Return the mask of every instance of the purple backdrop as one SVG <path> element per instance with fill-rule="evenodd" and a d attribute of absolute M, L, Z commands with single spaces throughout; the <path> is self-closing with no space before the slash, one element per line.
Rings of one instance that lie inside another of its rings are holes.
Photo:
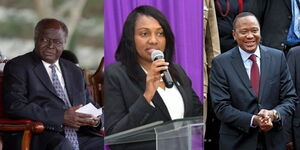
<path fill-rule="evenodd" d="M 203 90 L 203 61 L 202 50 L 203 40 L 202 36 L 203 26 L 203 0 L 104 0 L 104 11 L 105 21 L 104 32 L 105 36 L 104 40 L 105 56 L 105 62 L 106 66 L 114 62 L 115 61 L 114 56 L 121 34 L 124 21 L 130 12 L 136 7 L 142 5 L 150 5 L 155 7 L 161 11 L 167 17 L 170 24 L 175 37 L 175 45 L 176 53 L 174 61 L 182 66 L 192 81 L 194 90 L 202 100 Z"/>

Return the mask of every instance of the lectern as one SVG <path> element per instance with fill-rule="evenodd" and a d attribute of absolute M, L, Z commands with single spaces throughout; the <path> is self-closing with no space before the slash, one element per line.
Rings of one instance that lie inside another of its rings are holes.
<path fill-rule="evenodd" d="M 105 145 L 127 144 L 131 143 L 149 141 L 156 141 L 156 150 L 204 150 L 203 137 L 203 129 L 204 125 L 201 117 L 193 117 L 187 118 L 174 120 L 166 122 L 159 121 L 144 125 L 139 127 L 124 131 L 108 136 L 104 137 Z"/>

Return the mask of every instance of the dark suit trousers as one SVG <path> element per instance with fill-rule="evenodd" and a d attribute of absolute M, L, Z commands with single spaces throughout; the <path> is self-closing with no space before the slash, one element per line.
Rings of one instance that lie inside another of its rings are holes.
<path fill-rule="evenodd" d="M 80 150 L 103 150 L 104 148 L 104 142 L 103 137 L 95 136 L 86 136 L 80 135 L 79 137 L 78 135 L 79 147 L 80 145 Z"/>
<path fill-rule="evenodd" d="M 156 150 L 156 145 L 155 141 L 146 141 L 144 142 L 140 142 L 127 144 L 123 144 L 108 146 L 112 149 L 110 150 Z"/>
<path fill-rule="evenodd" d="M 61 134 L 57 132 L 53 132 L 45 130 L 42 134 L 34 135 L 31 142 L 31 150 L 73 150 L 73 149 L 69 141 Z M 80 147 L 80 150 L 103 150 L 103 137 L 97 136 L 84 136 L 78 135 L 78 139 Z M 22 134 L 23 133 L 19 132 L 17 133 L 13 133 L 5 134 L 3 138 L 3 142 L 4 142 L 3 146 L 3 150 L 20 150 L 21 148 L 21 142 Z"/>
<path fill-rule="evenodd" d="M 265 137 L 263 132 L 259 130 L 258 136 L 257 149 L 258 150 L 266 150 L 266 146 Z"/>

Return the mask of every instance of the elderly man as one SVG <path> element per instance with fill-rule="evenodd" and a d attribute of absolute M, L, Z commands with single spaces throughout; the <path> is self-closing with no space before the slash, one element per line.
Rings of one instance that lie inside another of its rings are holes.
<path fill-rule="evenodd" d="M 260 32 L 260 27 L 258 21 L 254 15 L 248 12 L 244 12 L 237 15 L 233 24 L 233 36 L 236 41 L 238 46 L 220 55 L 214 59 L 212 65 L 210 85 L 211 87 L 210 92 L 213 106 L 217 116 L 221 121 L 221 127 L 219 132 L 220 136 L 220 150 L 284 150 L 286 141 L 282 138 L 284 134 L 282 127 L 282 122 L 288 117 L 292 115 L 295 109 L 295 105 L 297 98 L 295 91 L 283 52 L 278 50 L 260 45 L 259 43 L 261 39 Z"/>
<path fill-rule="evenodd" d="M 32 140 L 31 146 L 33 150 L 44 150 L 48 149 L 63 150 L 98 150 L 103 149 L 103 138 L 99 133 L 99 118 L 93 116 L 89 114 L 77 113 L 76 110 L 86 104 L 92 102 L 85 86 L 83 75 L 81 69 L 72 63 L 60 58 L 66 42 L 68 30 L 65 24 L 58 20 L 54 19 L 43 19 L 36 24 L 34 37 L 35 47 L 33 51 L 13 59 L 8 62 L 4 69 L 4 94 L 5 112 L 10 118 L 27 119 L 43 122 L 46 129 L 42 134 L 35 135 Z M 15 144 L 8 144 L 4 143 L 4 148 L 12 150 L 17 149 L 16 139 L 21 136 L 18 134 L 7 134 L 4 138 L 4 142 L 11 141 Z"/>

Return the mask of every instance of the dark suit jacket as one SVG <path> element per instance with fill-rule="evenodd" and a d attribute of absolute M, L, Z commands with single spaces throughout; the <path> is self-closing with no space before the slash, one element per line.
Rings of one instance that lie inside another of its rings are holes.
<path fill-rule="evenodd" d="M 297 92 L 298 98 L 300 94 L 300 59 L 299 61 L 300 53 L 300 46 L 296 46 L 298 47 L 291 48 L 287 56 L 288 63 L 291 74 L 292 80 L 293 78 L 294 84 Z M 288 124 L 289 128 L 287 129 L 288 133 L 288 137 L 287 138 L 295 144 L 295 150 L 300 150 L 300 104 L 298 104 L 296 108 L 296 110 L 293 116 L 293 119 L 288 122 Z"/>
<path fill-rule="evenodd" d="M 262 109 L 276 109 L 280 114 L 280 121 L 273 123 L 274 127 L 270 131 L 265 133 L 266 145 L 268 150 L 283 150 L 285 145 L 283 138 L 282 140 L 283 134 L 281 121 L 292 114 L 294 112 L 297 99 L 294 88 L 286 62 L 284 54 L 278 50 L 260 45 L 261 58 L 260 73 L 260 87 L 259 96 L 258 98 L 252 88 L 238 48 L 236 47 L 227 52 L 216 57 L 213 61 L 210 83 L 210 92 L 213 106 L 217 116 L 221 121 L 220 136 L 220 150 L 254 150 L 257 146 L 258 128 L 254 128 L 250 127 L 251 118 L 253 114 L 257 114 Z"/>
<path fill-rule="evenodd" d="M 4 72 L 4 96 L 5 112 L 8 117 L 18 119 L 29 119 L 43 122 L 47 131 L 59 132 L 63 131 L 64 108 L 63 109 L 64 104 L 63 100 L 58 97 L 47 72 L 39 57 L 32 52 L 26 54 L 15 58 L 11 60 L 5 65 Z M 81 69 L 70 62 L 63 59 L 60 59 L 59 63 L 61 68 L 69 98 L 72 106 L 83 104 L 84 105 L 90 102 L 94 103 L 85 87 L 85 83 Z M 81 127 L 78 133 L 86 135 L 100 136 L 99 133 L 99 128 L 85 127 Z"/>
<path fill-rule="evenodd" d="M 108 135 L 143 125 L 160 120 L 165 121 L 171 120 L 171 118 L 165 104 L 157 91 L 154 96 L 152 101 L 155 106 L 155 108 L 150 105 L 146 100 L 143 95 L 146 85 L 146 75 L 140 66 L 136 67 L 137 72 L 136 77 L 136 81 L 130 74 L 129 76 L 127 72 L 125 66 L 118 62 L 111 65 L 105 69 L 105 76 L 104 93 L 105 106 L 104 110 L 105 120 L 105 128 Z M 198 116 L 202 115 L 202 106 L 199 101 L 198 97 L 193 90 L 191 86 L 191 82 L 181 67 L 175 65 L 178 74 L 182 82 L 175 81 L 175 84 L 180 92 L 183 98 L 184 102 L 184 117 Z M 155 149 L 155 142 L 150 142 L 146 147 L 145 143 L 141 144 L 140 147 L 136 145 L 126 145 L 120 149 L 126 149 L 130 150 L 137 149 L 144 149 L 142 150 L 151 149 Z"/>
<path fill-rule="evenodd" d="M 253 0 L 254 5 L 253 6 L 251 11 L 255 14 L 259 21 L 261 26 L 262 44 L 271 47 L 282 50 L 286 47 L 285 44 L 291 21 L 292 14 L 291 9 L 291 0 Z"/>

